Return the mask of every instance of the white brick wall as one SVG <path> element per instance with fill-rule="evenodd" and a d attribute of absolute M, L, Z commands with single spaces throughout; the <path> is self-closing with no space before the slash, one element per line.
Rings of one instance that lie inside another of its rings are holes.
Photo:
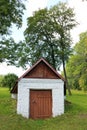
<path fill-rule="evenodd" d="M 44 89 L 42 90 L 51 89 L 52 91 L 52 111 L 53 115 L 52 116 L 54 117 L 58 115 L 60 115 L 64 113 L 64 89 L 63 85 L 64 87 L 64 82 L 62 80 L 58 79 L 26 79 L 24 78 L 20 80 L 18 84 L 18 96 L 17 109 L 17 113 L 20 114 L 25 117 L 29 118 L 29 99 L 30 89 L 41 89 L 39 90 Z"/>

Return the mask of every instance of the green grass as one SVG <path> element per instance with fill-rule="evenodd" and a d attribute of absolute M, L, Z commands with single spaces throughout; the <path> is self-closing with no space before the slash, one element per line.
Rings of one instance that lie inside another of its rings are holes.
<path fill-rule="evenodd" d="M 33 120 L 24 118 L 21 116 L 16 114 L 16 102 L 13 98 L 12 100 L 8 89 L 4 88 L 0 88 L 0 130 L 87 130 L 87 94 L 80 91 L 81 92 L 76 91 L 72 91 L 72 96 L 67 96 L 67 100 L 71 102 L 71 104 L 66 105 L 65 108 L 65 113 L 62 115 L 57 117 L 44 120 Z"/>

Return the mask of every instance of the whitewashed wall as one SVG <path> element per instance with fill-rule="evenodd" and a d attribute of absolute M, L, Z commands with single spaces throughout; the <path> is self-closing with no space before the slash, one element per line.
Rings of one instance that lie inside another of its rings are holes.
<path fill-rule="evenodd" d="M 11 98 L 16 99 L 17 99 L 17 94 L 16 93 L 12 93 L 11 96 Z"/>
<path fill-rule="evenodd" d="M 25 117 L 29 118 L 29 107 L 30 109 L 29 104 L 30 106 L 29 101 L 30 88 L 31 89 L 36 89 L 34 90 L 38 89 L 41 90 L 41 89 L 45 90 L 48 89 L 46 90 L 51 89 L 52 91 L 52 111 L 53 115 L 52 116 L 54 117 L 60 115 L 64 113 L 64 89 L 63 85 L 64 87 L 64 82 L 62 80 L 58 79 L 26 79 L 24 78 L 20 80 L 18 84 L 18 96 L 17 109 L 17 113 L 20 114 Z"/>

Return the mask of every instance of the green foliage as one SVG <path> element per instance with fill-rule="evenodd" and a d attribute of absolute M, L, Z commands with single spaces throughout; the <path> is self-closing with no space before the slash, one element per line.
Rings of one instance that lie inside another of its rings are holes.
<path fill-rule="evenodd" d="M 72 96 L 67 96 L 67 100 L 71 102 L 71 104 L 68 104 L 64 114 L 60 116 L 53 118 L 51 118 L 43 120 L 35 120 L 23 118 L 22 116 L 16 114 L 16 100 L 11 99 L 10 94 L 7 88 L 0 88 L 0 130 L 10 130 L 8 129 L 15 130 L 48 130 L 86 130 L 87 128 L 87 95 L 86 93 L 75 91 L 71 92 L 73 93 Z"/>
<path fill-rule="evenodd" d="M 0 63 L 5 62 L 12 64 L 14 63 L 14 60 L 15 62 L 17 58 L 15 57 L 16 55 L 15 49 L 17 45 L 16 44 L 12 38 L 11 39 L 11 35 L 9 39 L 9 35 L 11 34 L 11 29 L 13 25 L 16 25 L 18 29 L 19 28 L 22 26 L 22 18 L 23 12 L 25 9 L 25 5 L 24 7 L 23 1 L 19 0 L 0 0 Z M 27 0 L 23 0 L 25 1 Z"/>
<path fill-rule="evenodd" d="M 3 75 L 0 75 L 0 87 L 2 87 L 2 81 L 4 77 Z"/>
<path fill-rule="evenodd" d="M 25 39 L 25 41 L 23 41 L 23 44 L 25 44 L 25 48 L 24 46 L 22 53 L 23 52 L 22 58 L 20 58 L 20 64 L 24 61 L 24 65 L 25 64 L 29 63 L 34 64 L 39 58 L 44 57 L 54 68 L 58 69 L 61 63 L 65 62 L 68 58 L 71 52 L 71 42 L 70 31 L 76 24 L 76 20 L 75 22 L 74 15 L 75 15 L 72 8 L 69 8 L 66 3 L 60 3 L 59 1 L 58 5 L 56 5 L 52 7 L 49 9 L 42 9 L 38 11 L 34 12 L 33 16 L 32 16 L 27 19 L 27 27 L 24 33 Z M 25 60 L 24 59 L 24 57 L 26 57 Z M 27 58 L 27 62 L 26 60 Z"/>
<path fill-rule="evenodd" d="M 5 75 L 2 81 L 2 86 L 4 87 L 8 87 L 10 89 L 14 86 L 18 78 L 18 76 L 14 74 L 10 74 L 10 73 L 6 75 Z"/>
<path fill-rule="evenodd" d="M 71 7 L 70 9 L 66 3 L 60 3 L 60 1 L 58 5 L 56 5 L 50 9 L 50 11 L 52 19 L 54 30 L 54 31 L 56 35 L 57 43 L 58 48 L 59 46 L 58 54 L 60 58 L 60 59 L 62 63 L 64 59 L 64 62 L 67 61 L 71 52 L 71 46 L 72 42 L 70 34 L 70 30 L 74 27 L 75 27 L 77 23 L 76 22 L 74 16 L 75 16 L 74 11 Z"/>
<path fill-rule="evenodd" d="M 75 63 L 76 63 L 73 55 L 72 55 L 69 60 L 67 64 L 66 65 L 66 69 L 69 83 L 69 86 L 74 89 L 80 89 L 79 87 L 78 78 L 79 80 L 79 75 L 76 75 L 76 77 L 74 71 L 76 70 L 76 66 Z"/>
<path fill-rule="evenodd" d="M 57 65 L 57 64 L 55 60 L 56 57 L 56 61 L 57 59 L 58 61 L 57 55 L 55 58 L 54 55 L 56 55 L 56 53 L 55 49 L 57 45 L 56 44 L 54 40 L 55 38 L 53 34 L 54 28 L 53 30 L 52 22 L 50 18 L 50 15 L 48 10 L 47 9 L 43 9 L 41 10 L 40 10 L 36 12 L 35 12 L 33 16 L 28 18 L 28 25 L 26 29 L 24 34 L 25 34 L 26 43 L 28 48 L 26 49 L 29 49 L 29 57 L 31 64 L 34 64 L 39 58 L 44 57 L 48 62 L 54 66 L 54 69 Z"/>
<path fill-rule="evenodd" d="M 81 89 L 83 89 L 85 92 L 87 89 L 87 32 L 80 34 L 80 38 L 79 42 L 75 45 L 74 50 L 74 55 L 70 57 L 69 61 L 66 67 L 69 80 L 70 86 L 72 86 L 72 88 Z"/>
<path fill-rule="evenodd" d="M 17 56 L 16 58 L 17 52 L 17 48 L 19 45 L 15 43 L 13 39 L 11 38 L 7 40 L 6 39 L 2 39 L 2 41 L 0 43 L 0 62 L 7 62 L 9 64 L 15 64 L 16 60 L 17 62 Z"/>
<path fill-rule="evenodd" d="M 79 86 L 85 91 L 87 91 L 87 73 L 86 73 L 82 75 L 81 76 L 79 80 Z"/>
<path fill-rule="evenodd" d="M 9 33 L 9 28 L 13 25 L 11 24 L 16 24 L 17 27 L 21 27 L 22 23 L 23 8 L 24 10 L 25 8 L 25 7 L 21 0 L 0 0 L 0 35 L 4 35 Z"/>

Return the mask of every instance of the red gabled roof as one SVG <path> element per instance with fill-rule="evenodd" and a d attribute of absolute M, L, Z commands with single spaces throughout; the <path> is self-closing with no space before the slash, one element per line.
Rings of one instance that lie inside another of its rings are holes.
<path fill-rule="evenodd" d="M 23 78 L 35 68 L 39 63 L 43 61 L 55 74 L 61 79 L 64 81 L 65 80 L 53 67 L 43 58 L 42 58 L 39 60 L 29 69 L 19 78 L 19 81 L 22 77 Z"/>
<path fill-rule="evenodd" d="M 59 78 L 57 79 L 62 79 L 64 82 L 65 80 L 53 67 L 43 58 L 42 58 L 39 60 L 29 69 L 20 77 L 13 88 L 12 87 L 11 93 L 16 93 L 17 92 L 18 82 L 19 80 L 26 77 L 26 75 L 30 73 L 38 64 L 42 62 L 48 66 L 48 68 L 50 68 L 53 73 L 54 71 L 54 74 Z"/>

